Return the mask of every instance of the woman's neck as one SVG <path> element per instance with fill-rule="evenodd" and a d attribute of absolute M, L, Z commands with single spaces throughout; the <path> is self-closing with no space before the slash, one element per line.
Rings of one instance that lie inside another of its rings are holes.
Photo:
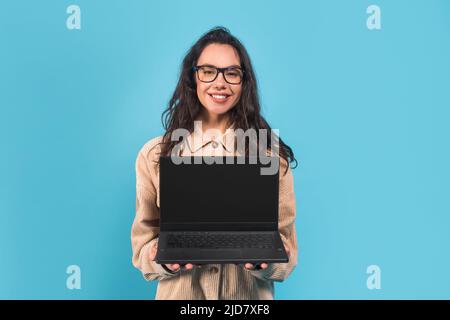
<path fill-rule="evenodd" d="M 207 112 L 203 112 L 198 118 L 198 120 L 202 121 L 202 130 L 205 131 L 209 129 L 218 129 L 223 133 L 225 133 L 227 128 L 229 127 L 229 116 L 226 112 L 226 114 L 211 114 Z"/>

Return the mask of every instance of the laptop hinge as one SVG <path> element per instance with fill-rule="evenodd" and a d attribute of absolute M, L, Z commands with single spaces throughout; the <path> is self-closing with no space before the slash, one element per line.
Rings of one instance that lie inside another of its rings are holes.
<path fill-rule="evenodd" d="M 176 223 L 169 223 L 165 224 L 161 223 L 160 228 L 161 231 L 276 231 L 278 227 L 276 223 L 270 223 L 262 222 L 264 223 L 248 222 L 249 223 L 241 222 L 236 223 Z"/>

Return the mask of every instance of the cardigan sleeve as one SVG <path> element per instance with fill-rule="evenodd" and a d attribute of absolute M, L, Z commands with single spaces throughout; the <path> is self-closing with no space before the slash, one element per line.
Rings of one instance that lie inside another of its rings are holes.
<path fill-rule="evenodd" d="M 250 270 L 243 268 L 258 278 L 268 280 L 272 280 L 280 282 L 284 281 L 293 271 L 297 264 L 298 254 L 296 230 L 295 226 L 296 210 L 296 203 L 294 189 L 292 169 L 288 165 L 287 161 L 281 158 L 280 165 L 279 201 L 279 231 L 283 242 L 290 250 L 289 263 L 273 263 L 269 264 L 268 268 L 259 270 Z M 285 172 L 287 166 L 287 172 Z"/>
<path fill-rule="evenodd" d="M 161 280 L 175 276 L 179 274 L 178 272 L 173 272 L 161 265 L 150 259 L 150 253 L 152 248 L 158 240 L 159 230 L 159 223 L 160 217 L 156 199 L 157 195 L 155 184 L 157 165 L 153 162 L 156 158 L 153 153 L 155 141 L 151 139 L 140 151 L 135 162 L 136 178 L 136 212 L 131 231 L 131 241 L 133 254 L 132 259 L 133 265 L 142 272 L 143 276 L 147 281 L 154 280 Z"/>

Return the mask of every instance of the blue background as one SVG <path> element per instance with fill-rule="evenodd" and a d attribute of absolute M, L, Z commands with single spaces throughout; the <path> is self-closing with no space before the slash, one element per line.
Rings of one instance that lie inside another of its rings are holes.
<path fill-rule="evenodd" d="M 450 298 L 449 138 L 450 94 L 450 2 L 445 0 L 423 1 L 246 1 L 230 0 L 221 4 L 208 1 L 28 1 L 2 1 L 0 13 L 0 142 L 0 298 L 55 299 L 153 299 L 157 282 L 147 283 L 131 263 L 130 227 L 135 213 L 135 158 L 141 146 L 151 138 L 163 133 L 160 118 L 176 84 L 181 58 L 199 36 L 215 25 L 224 25 L 244 43 L 250 53 L 259 81 L 264 114 L 270 123 L 293 148 L 301 166 L 294 170 L 297 203 L 297 228 L 299 244 L 299 265 L 287 281 L 276 285 L 276 299 L 352 298 L 373 299 Z M 368 30 L 366 8 L 373 3 L 381 7 L 382 30 Z M 68 290 L 66 268 L 73 264 L 81 266 L 82 290 Z M 81 30 L 68 30 L 66 9 L 72 3 L 81 7 Z M 368 290 L 366 268 L 373 263 L 381 268 L 381 290 Z"/>

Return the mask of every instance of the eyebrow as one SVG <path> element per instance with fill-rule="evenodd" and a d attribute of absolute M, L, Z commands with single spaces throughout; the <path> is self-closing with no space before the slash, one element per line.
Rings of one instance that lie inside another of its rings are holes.
<path fill-rule="evenodd" d="M 223 67 L 226 68 L 243 68 L 239 65 L 230 65 L 232 66 Z M 203 64 L 199 66 L 204 66 L 211 67 L 220 68 L 216 66 L 211 64 Z"/>

